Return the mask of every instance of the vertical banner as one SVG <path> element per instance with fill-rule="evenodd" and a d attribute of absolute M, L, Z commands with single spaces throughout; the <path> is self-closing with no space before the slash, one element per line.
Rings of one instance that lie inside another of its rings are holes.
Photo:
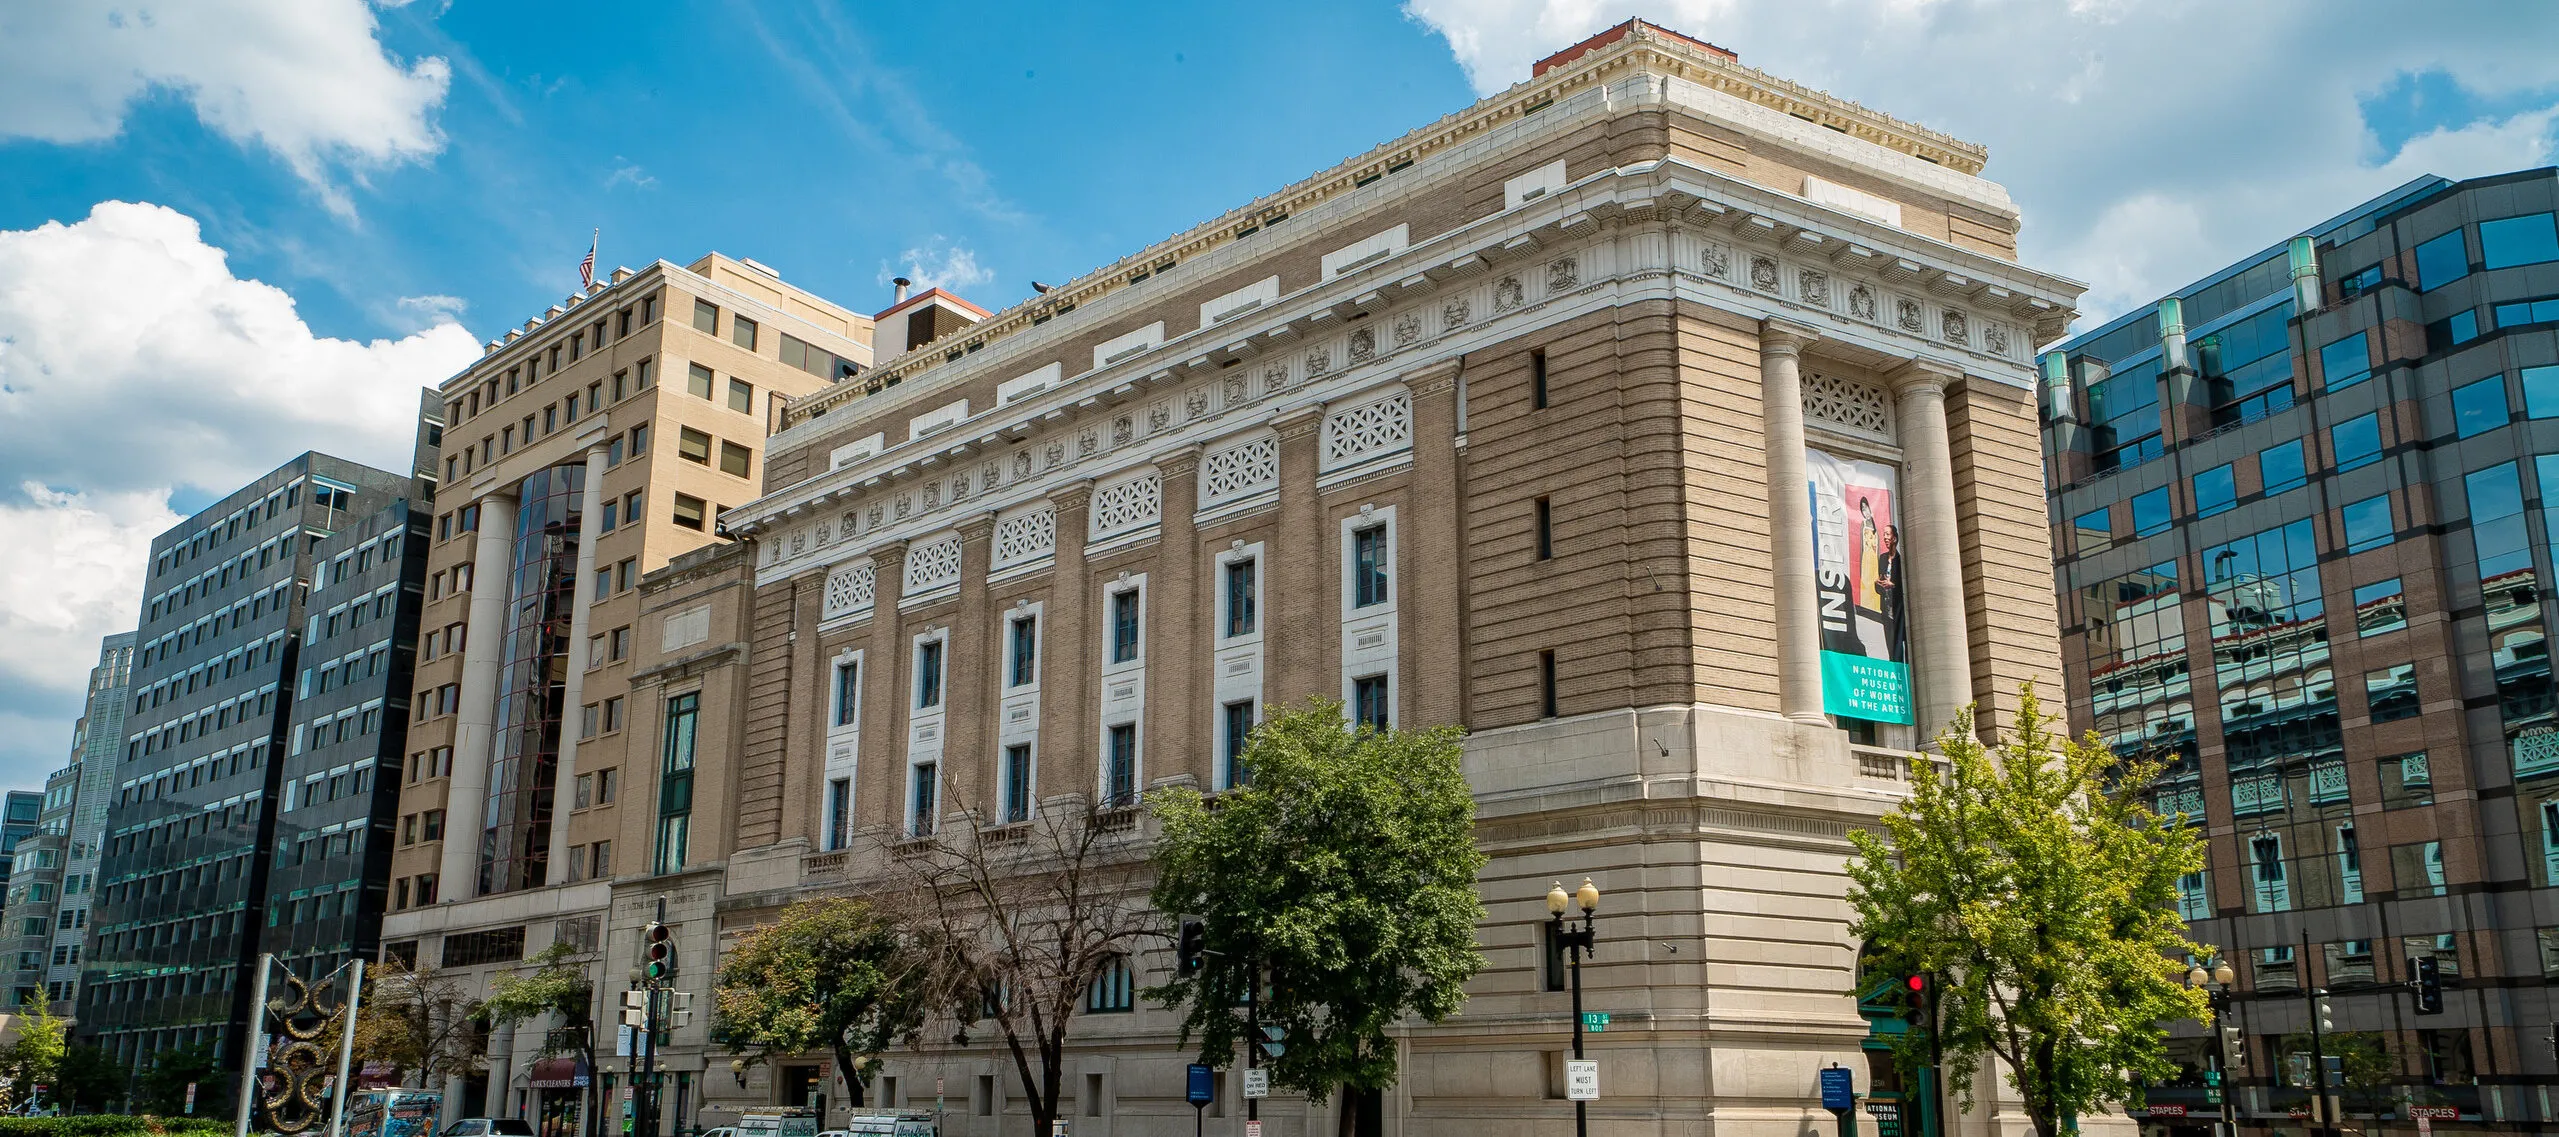
<path fill-rule="evenodd" d="M 1901 533 L 1895 470 L 1886 465 L 1844 458 L 1808 447 L 1806 461 L 1814 524 L 1823 708 L 1828 715 L 1905 725 L 1913 721 Z"/>

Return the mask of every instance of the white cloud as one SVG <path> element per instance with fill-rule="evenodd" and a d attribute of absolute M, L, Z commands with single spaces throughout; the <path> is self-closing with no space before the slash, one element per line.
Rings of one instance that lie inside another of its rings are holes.
<path fill-rule="evenodd" d="M 72 144 L 116 136 L 132 103 L 157 89 L 185 98 L 205 124 L 239 144 L 273 151 L 342 214 L 350 208 L 344 191 L 330 177 L 333 167 L 361 170 L 431 156 L 442 143 L 428 116 L 446 95 L 451 71 L 445 59 L 430 56 L 405 64 L 389 55 L 378 41 L 375 11 L 362 0 L 304 0 L 284 5 L 262 0 L 45 0 L 0 10 L 0 135 Z"/>
<path fill-rule="evenodd" d="M 636 189 L 647 189 L 657 185 L 657 179 L 646 172 L 644 168 L 617 155 L 614 162 L 619 163 L 609 174 L 604 183 L 607 190 L 626 183 Z"/>
<path fill-rule="evenodd" d="M 476 341 L 438 297 L 411 298 L 432 326 L 404 338 L 366 343 L 316 336 L 281 289 L 233 276 L 222 250 L 206 245 L 194 220 L 161 206 L 108 201 L 79 222 L 0 232 L 0 440 L 0 600 L 0 715 L 61 715 L 60 737 L 0 737 L 0 774 L 41 774 L 6 765 L 29 754 L 58 763 L 98 638 L 134 625 L 147 542 L 179 519 L 168 504 L 179 487 L 218 495 L 310 448 L 399 470 L 409 461 L 420 386 L 438 382 L 478 355 Z"/>
<path fill-rule="evenodd" d="M 997 277 L 993 269 L 979 265 L 974 252 L 937 234 L 918 246 L 908 248 L 892 261 L 883 261 L 878 275 L 878 282 L 886 286 L 893 278 L 902 276 L 911 280 L 918 291 L 935 287 L 958 291 L 992 282 Z"/>
<path fill-rule="evenodd" d="M 2559 54 L 2546 49 L 2559 25 L 2559 6 L 2519 3 L 2466 8 L 2458 18 L 2416 18 L 2383 0 L 2275 0 L 2235 5 L 2184 1 L 2080 0 L 2066 5 L 1975 0 L 1649 0 L 1405 0 L 1406 15 L 1443 36 L 1478 91 L 1490 93 L 1527 77 L 1533 60 L 1633 16 L 1737 50 L 1746 64 L 1990 146 L 1988 176 L 2005 184 L 2024 212 L 2023 259 L 2092 284 L 2082 310 L 2099 317 L 2142 303 L 2422 173 L 2469 177 L 2550 162 L 2559 92 Z M 2361 102 L 2407 75 L 2446 74 L 2470 93 L 2498 100 L 2529 96 L 2535 110 L 2441 127 L 2385 149 L 2364 115 Z"/>

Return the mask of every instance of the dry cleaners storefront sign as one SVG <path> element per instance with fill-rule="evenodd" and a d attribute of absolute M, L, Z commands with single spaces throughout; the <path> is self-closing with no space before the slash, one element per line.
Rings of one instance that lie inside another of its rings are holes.
<path fill-rule="evenodd" d="M 1909 724 L 1913 716 L 1897 479 L 1891 467 L 1808 449 L 1806 455 L 1815 533 L 1817 592 L 1819 602 L 1823 707 L 1827 714 L 1876 722 Z"/>

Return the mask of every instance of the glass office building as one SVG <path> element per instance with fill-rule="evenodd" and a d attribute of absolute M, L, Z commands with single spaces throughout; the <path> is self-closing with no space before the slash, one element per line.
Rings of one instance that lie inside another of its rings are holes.
<path fill-rule="evenodd" d="M 2072 726 L 2172 764 L 2157 803 L 2209 834 L 2210 866 L 2182 882 L 2179 901 L 2197 936 L 2230 962 L 2246 1064 L 2231 1073 L 2231 1101 L 2243 1124 L 2288 1124 L 2307 1101 L 2310 1005 L 2324 989 L 2335 1014 L 2323 1054 L 2353 1053 L 2346 1109 L 2384 1127 L 2413 1129 L 2412 1108 L 2455 1109 L 2466 1123 L 2533 1128 L 2550 1121 L 2559 956 L 2559 750 L 2547 650 L 2552 507 L 2559 496 L 2559 178 L 2547 168 L 2461 182 L 2421 178 L 2046 354 L 2044 424 Z M 2180 1024 L 2182 1077 L 2150 1097 L 2193 1114 L 2155 1122 L 2202 1128 L 2217 1108 L 2206 1084 L 2212 1049 L 2199 1025 Z M 2409 982 L 2425 966 L 2443 978 L 2441 1010 L 2420 1006 Z"/>
<path fill-rule="evenodd" d="M 326 614 L 351 602 L 357 580 L 378 588 L 384 572 L 379 563 L 339 584 L 332 575 L 337 556 L 404 529 L 412 478 L 308 452 L 209 507 L 153 541 L 108 815 L 79 1014 L 79 1034 L 140 1066 L 161 1049 L 212 1045 L 222 1061 L 235 1061 L 251 989 L 247 979 L 281 883 L 318 890 L 307 882 L 374 842 L 347 838 L 294 865 L 301 789 L 319 761 L 324 775 L 363 744 L 335 739 L 319 753 L 290 751 L 295 725 L 310 725 L 296 704 L 304 664 L 337 666 L 329 692 L 313 692 L 314 705 L 332 716 L 352 704 L 357 728 L 366 722 L 361 704 L 377 698 L 373 722 L 404 716 L 407 685 L 394 682 L 388 655 L 369 672 L 344 668 L 353 640 L 404 626 L 397 612 L 328 629 Z M 288 774 L 295 778 L 296 814 L 281 808 Z M 330 950 L 316 941 L 295 945 L 317 957 Z M 393 560 L 405 562 L 409 543 L 403 536 Z M 338 820 L 327 801 L 316 815 Z M 395 609 L 412 594 L 394 589 Z"/>

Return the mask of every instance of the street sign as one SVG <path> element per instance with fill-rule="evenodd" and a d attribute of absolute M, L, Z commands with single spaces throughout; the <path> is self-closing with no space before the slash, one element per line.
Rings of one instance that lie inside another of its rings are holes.
<path fill-rule="evenodd" d="M 1245 1122 L 1245 1137 L 1263 1137 L 1262 1121 L 1256 1119 Z"/>
<path fill-rule="evenodd" d="M 184 1112 L 189 1115 L 193 1115 L 197 1094 L 197 1083 L 191 1082 L 186 1085 L 184 1105 Z"/>
<path fill-rule="evenodd" d="M 2204 1077 L 2205 1085 L 2210 1086 L 2218 1086 L 2222 1084 L 2222 1075 L 2217 1069 L 2205 1073 Z"/>
<path fill-rule="evenodd" d="M 1269 1073 L 1266 1069 L 1248 1068 L 1243 1072 L 1243 1097 L 1250 1099 L 1268 1098 L 1270 1088 Z"/>
<path fill-rule="evenodd" d="M 1567 1099 L 1575 1101 L 1594 1101 L 1600 1099 L 1598 1064 L 1595 1060 L 1577 1060 L 1567 1060 Z"/>
<path fill-rule="evenodd" d="M 1844 1111 L 1854 1108 L 1854 1089 L 1853 1072 L 1847 1068 L 1834 1066 L 1818 1071 L 1823 1109 L 1837 1111 Z"/>
<path fill-rule="evenodd" d="M 2430 1137 L 2433 1131 L 2433 1119 L 2428 1117 L 2421 1117 L 2416 1119 L 2419 1133 L 2422 1137 Z"/>
<path fill-rule="evenodd" d="M 1611 1020 L 1610 1014 L 1606 1012 L 1583 1012 L 1581 1019 L 1582 1025 L 1585 1031 L 1591 1033 L 1603 1033 Z"/>
<path fill-rule="evenodd" d="M 1185 1100 L 1196 1108 L 1203 1108 L 1214 1100 L 1214 1071 L 1209 1065 L 1194 1063 L 1188 1065 Z"/>
<path fill-rule="evenodd" d="M 2207 1104 L 2218 1106 L 2222 1103 L 2222 1090 L 2218 1088 L 2207 1088 L 2206 1097 Z"/>

